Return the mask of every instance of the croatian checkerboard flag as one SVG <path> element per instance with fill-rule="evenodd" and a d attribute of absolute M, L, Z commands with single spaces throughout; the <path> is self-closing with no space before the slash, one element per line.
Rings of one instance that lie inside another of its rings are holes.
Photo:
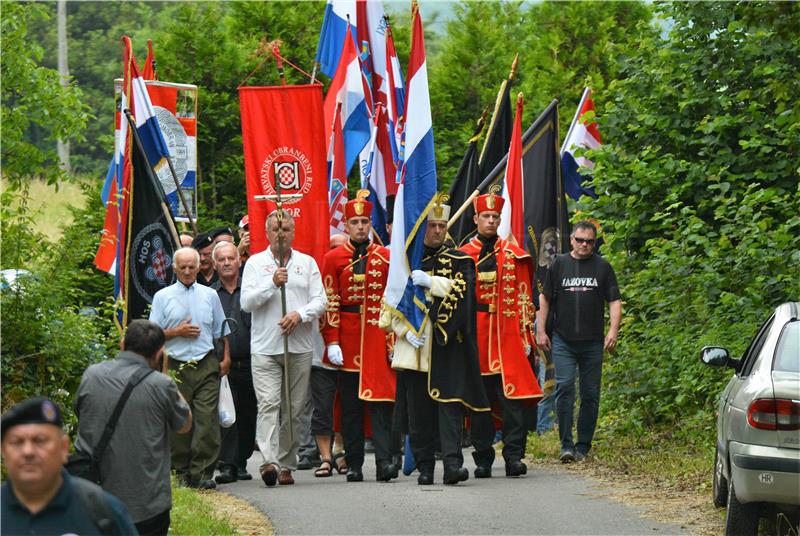
<path fill-rule="evenodd" d="M 369 159 L 362 182 L 362 188 L 368 189 L 370 193 L 368 200 L 373 203 L 374 208 L 371 215 L 373 230 L 380 238 L 383 243 L 388 243 L 390 238 L 386 230 L 387 214 L 387 195 L 396 195 L 398 187 L 395 180 L 396 174 L 395 162 L 392 155 L 391 142 L 393 135 L 390 129 L 387 111 L 382 104 L 378 102 L 375 112 L 375 121 Z"/>
<path fill-rule="evenodd" d="M 385 296 L 386 303 L 392 313 L 402 316 L 419 336 L 426 318 L 424 290 L 413 285 L 410 277 L 411 271 L 421 268 L 426 215 L 435 194 L 437 185 L 433 132 L 428 84 L 423 26 L 417 2 L 412 3 L 412 40 L 408 71 L 407 96 L 407 109 L 404 135 L 405 139 L 406 155 L 402 171 L 402 181 L 398 188 L 395 202 L 393 229 L 391 240 L 391 260 Z"/>
<path fill-rule="evenodd" d="M 349 30 L 354 40 L 356 37 L 356 0 L 328 0 L 327 2 L 315 60 L 319 63 L 321 72 L 332 78 L 337 71 L 342 52 L 342 46 L 345 40 L 345 36 Z M 348 27 L 348 15 L 350 20 Z"/>
<path fill-rule="evenodd" d="M 348 174 L 361 151 L 370 139 L 371 129 L 371 115 L 366 96 L 368 90 L 360 65 L 352 35 L 347 33 L 344 40 L 339 67 L 334 76 L 324 102 L 324 118 L 326 130 L 326 139 L 330 140 L 333 123 L 333 116 L 337 109 L 341 119 L 346 170 Z"/>
<path fill-rule="evenodd" d="M 94 262 L 95 266 L 99 269 L 115 275 L 118 280 L 125 274 L 120 274 L 120 269 L 124 270 L 117 261 L 124 256 L 124 242 L 127 225 L 128 194 L 131 174 L 127 120 L 122 114 L 115 139 L 115 155 L 110 165 L 102 193 L 106 211 L 103 234 Z M 135 118 L 137 130 L 140 136 L 148 162 L 156 171 L 166 164 L 166 158 L 169 152 L 157 120 L 144 80 L 140 74 L 132 50 L 130 39 L 126 35 L 122 39 L 125 47 L 123 88 L 119 110 L 129 109 Z"/>
<path fill-rule="evenodd" d="M 391 147 L 396 166 L 400 169 L 402 133 L 402 121 L 405 111 L 405 92 L 402 69 L 395 48 L 391 28 L 387 22 L 386 31 L 386 49 L 384 71 L 384 82 L 386 86 L 386 107 L 388 120 L 391 133 Z"/>
<path fill-rule="evenodd" d="M 497 232 L 499 236 L 512 242 L 524 248 L 525 244 L 524 223 L 524 195 L 522 137 L 521 121 L 523 108 L 523 95 L 519 92 L 516 107 L 516 113 L 508 155 L 506 170 L 502 185 L 503 186 L 502 195 L 505 201 L 502 209 L 500 222 Z"/>
<path fill-rule="evenodd" d="M 330 235 L 339 234 L 344 234 L 346 229 L 344 213 L 347 200 L 347 175 L 344 160 L 344 153 L 343 138 L 339 110 L 337 109 L 333 119 L 334 123 L 329 141 L 328 159 L 328 166 L 329 178 L 328 185 L 330 220 Z"/>
<path fill-rule="evenodd" d="M 572 198 L 577 200 L 583 195 L 588 195 L 596 199 L 597 195 L 592 187 L 583 187 L 585 177 L 578 172 L 580 167 L 590 169 L 594 166 L 591 161 L 582 156 L 575 157 L 576 149 L 598 149 L 603 143 L 597 125 L 593 120 L 581 120 L 582 116 L 588 112 L 595 112 L 595 106 L 591 96 L 591 89 L 586 87 L 572 123 L 561 149 L 561 161 L 562 175 L 565 192 Z"/>

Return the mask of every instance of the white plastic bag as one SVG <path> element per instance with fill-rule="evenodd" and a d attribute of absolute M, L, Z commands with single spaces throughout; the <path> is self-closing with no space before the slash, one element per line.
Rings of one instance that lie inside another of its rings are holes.
<path fill-rule="evenodd" d="M 226 375 L 221 378 L 220 384 L 219 401 L 219 420 L 222 427 L 227 428 L 234 424 L 236 420 L 236 413 L 232 394 L 229 383 L 228 376 Z"/>

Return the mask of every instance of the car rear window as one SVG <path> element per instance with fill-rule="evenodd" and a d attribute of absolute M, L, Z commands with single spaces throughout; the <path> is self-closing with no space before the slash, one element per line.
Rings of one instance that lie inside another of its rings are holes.
<path fill-rule="evenodd" d="M 773 370 L 780 371 L 800 373 L 800 321 L 790 321 L 783 329 L 777 348 Z"/>

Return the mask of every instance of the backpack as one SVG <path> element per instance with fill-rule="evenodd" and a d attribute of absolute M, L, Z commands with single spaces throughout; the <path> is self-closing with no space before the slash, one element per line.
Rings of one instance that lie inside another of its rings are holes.
<path fill-rule="evenodd" d="M 88 514 L 90 519 L 101 534 L 106 535 L 112 535 L 116 533 L 116 524 L 114 514 L 106 498 L 106 492 L 99 486 L 82 478 L 74 477 L 71 480 L 75 494 L 78 498 L 81 505 Z"/>

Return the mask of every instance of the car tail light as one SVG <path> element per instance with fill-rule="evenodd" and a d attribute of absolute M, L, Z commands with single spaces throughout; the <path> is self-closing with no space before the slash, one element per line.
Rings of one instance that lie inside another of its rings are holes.
<path fill-rule="evenodd" d="M 752 402 L 748 409 L 747 416 L 748 424 L 758 429 L 775 430 L 796 430 L 800 429 L 800 401 L 795 401 L 787 399 L 757 399 Z"/>

